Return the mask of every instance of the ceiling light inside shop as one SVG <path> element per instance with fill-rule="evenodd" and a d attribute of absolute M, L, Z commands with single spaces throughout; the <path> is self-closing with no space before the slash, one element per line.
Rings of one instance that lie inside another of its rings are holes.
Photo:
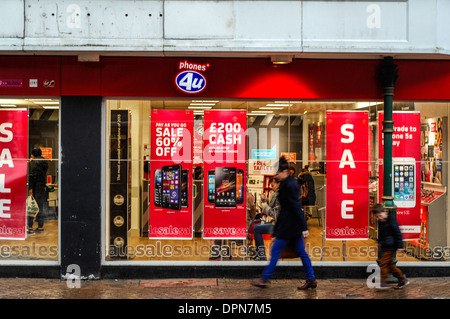
<path fill-rule="evenodd" d="M 283 107 L 269 107 L 265 106 L 267 107 L 261 107 L 258 109 L 265 110 L 280 110 L 285 108 Z"/>
<path fill-rule="evenodd" d="M 59 107 L 59 105 L 43 105 L 42 107 L 45 109 L 58 109 Z"/>
<path fill-rule="evenodd" d="M 1 104 L 0 106 L 3 107 L 16 107 L 16 105 L 14 104 Z"/>
<path fill-rule="evenodd" d="M 254 110 L 253 112 L 252 110 L 250 114 L 261 114 L 259 115 L 270 114 L 274 112 L 272 111 L 262 111 Z"/>
<path fill-rule="evenodd" d="M 195 109 L 193 110 L 197 109 L 201 109 L 199 110 L 204 109 L 210 109 L 213 107 L 209 106 L 188 106 L 188 109 Z"/>
<path fill-rule="evenodd" d="M 380 104 L 384 103 L 382 102 L 356 102 L 356 107 L 357 109 L 364 108 L 377 105 Z"/>
<path fill-rule="evenodd" d="M 289 107 L 293 105 L 290 103 L 269 103 L 265 105 L 268 107 Z"/>
<path fill-rule="evenodd" d="M 35 104 L 53 105 L 59 105 L 59 101 L 34 101 Z"/>
<path fill-rule="evenodd" d="M 191 106 L 213 106 L 216 104 L 214 103 L 190 103 Z"/>

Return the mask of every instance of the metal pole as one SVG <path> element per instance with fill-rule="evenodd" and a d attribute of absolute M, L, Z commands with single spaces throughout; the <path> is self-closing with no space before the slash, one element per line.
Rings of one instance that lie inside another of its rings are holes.
<path fill-rule="evenodd" d="M 383 192 L 382 201 L 385 207 L 391 212 L 396 213 L 396 207 L 393 200 L 392 191 L 392 135 L 394 131 L 393 110 L 393 99 L 395 84 L 398 77 L 397 72 L 397 65 L 393 64 L 393 57 L 385 57 L 380 70 L 380 79 L 381 81 L 384 99 L 384 118 L 382 131 L 384 135 L 384 139 L 383 176 Z"/>
<path fill-rule="evenodd" d="M 392 135 L 394 132 L 393 109 L 393 98 L 396 81 L 398 77 L 397 65 L 393 63 L 393 57 L 385 57 L 379 73 L 384 99 L 384 118 L 382 131 L 384 135 L 383 180 L 383 191 L 382 202 L 384 206 L 395 219 L 396 217 L 396 212 L 397 208 L 394 203 L 392 193 L 392 164 L 393 160 L 392 145 Z"/>

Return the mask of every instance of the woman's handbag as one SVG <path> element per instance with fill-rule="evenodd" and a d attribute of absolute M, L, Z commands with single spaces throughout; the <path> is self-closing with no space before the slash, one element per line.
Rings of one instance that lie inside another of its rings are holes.
<path fill-rule="evenodd" d="M 26 204 L 26 208 L 27 216 L 30 217 L 31 217 L 35 218 L 39 211 L 39 207 L 37 203 L 32 195 L 30 195 L 27 197 Z"/>
<path fill-rule="evenodd" d="M 289 242 L 282 251 L 280 255 L 280 258 L 297 258 L 298 256 L 295 249 L 295 243 L 297 243 L 293 240 Z"/>

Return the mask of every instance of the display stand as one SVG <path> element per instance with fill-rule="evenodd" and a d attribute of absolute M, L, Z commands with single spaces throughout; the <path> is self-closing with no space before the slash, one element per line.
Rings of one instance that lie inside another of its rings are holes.
<path fill-rule="evenodd" d="M 264 175 L 264 181 L 263 192 L 266 196 L 268 199 L 271 189 L 272 189 L 270 185 L 270 179 L 274 177 L 274 175 Z"/>
<path fill-rule="evenodd" d="M 411 253 L 416 257 L 427 260 L 441 260 L 445 257 L 441 254 L 435 254 L 431 252 L 440 247 L 445 247 L 447 242 L 446 229 L 446 199 L 444 195 L 446 194 L 446 187 L 438 184 L 422 182 L 421 205 L 421 223 L 420 238 L 416 240 L 406 241 L 405 247 L 407 252 Z"/>

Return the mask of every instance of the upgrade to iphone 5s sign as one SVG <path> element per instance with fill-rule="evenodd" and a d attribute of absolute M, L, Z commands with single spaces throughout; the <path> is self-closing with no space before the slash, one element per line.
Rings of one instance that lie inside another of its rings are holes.
<path fill-rule="evenodd" d="M 327 158 L 327 172 L 326 181 L 327 189 L 326 239 L 333 240 L 368 239 L 369 187 L 369 122 L 368 112 L 346 111 L 328 111 L 326 116 L 327 142 L 326 152 Z"/>

